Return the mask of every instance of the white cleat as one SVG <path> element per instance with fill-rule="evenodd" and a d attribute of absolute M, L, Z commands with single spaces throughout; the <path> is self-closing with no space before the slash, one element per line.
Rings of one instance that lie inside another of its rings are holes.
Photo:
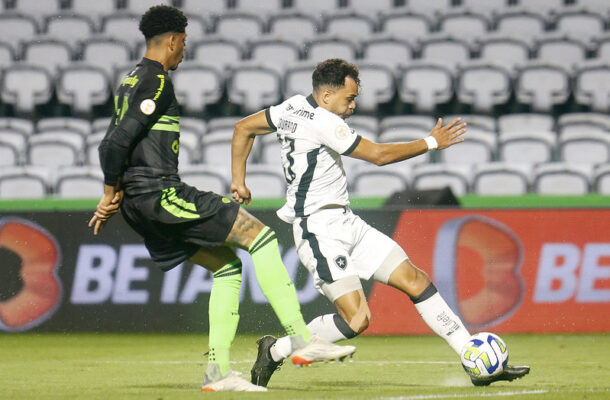
<path fill-rule="evenodd" d="M 315 362 L 343 361 L 347 356 L 351 357 L 356 350 L 355 346 L 348 345 L 342 346 L 333 343 L 320 338 L 316 336 L 312 336 L 310 342 L 305 346 L 293 352 L 291 356 L 291 359 L 294 364 L 298 366 L 308 365 Z"/>
<path fill-rule="evenodd" d="M 229 370 L 227 374 L 220 379 L 213 382 L 206 382 L 208 378 L 207 374 L 202 387 L 201 390 L 207 392 L 233 391 L 250 392 L 262 392 L 267 391 L 267 388 L 253 384 L 241 377 L 239 373 L 232 370 Z"/>

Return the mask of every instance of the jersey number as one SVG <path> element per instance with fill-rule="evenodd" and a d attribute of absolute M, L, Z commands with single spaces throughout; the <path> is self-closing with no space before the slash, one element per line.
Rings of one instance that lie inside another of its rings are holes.
<path fill-rule="evenodd" d="M 283 141 L 283 145 L 288 144 L 289 150 L 286 155 L 288 161 L 288 165 L 284 169 L 285 178 L 288 183 L 292 183 L 296 177 L 296 175 L 292 169 L 294 165 L 294 158 L 291 156 L 295 149 L 295 140 L 290 138 L 282 137 L 279 140 Z"/>

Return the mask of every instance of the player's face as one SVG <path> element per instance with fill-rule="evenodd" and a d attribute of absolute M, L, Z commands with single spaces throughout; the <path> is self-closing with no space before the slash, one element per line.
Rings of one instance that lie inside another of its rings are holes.
<path fill-rule="evenodd" d="M 329 111 L 334 113 L 345 119 L 352 115 L 356 107 L 356 103 L 355 100 L 358 95 L 358 86 L 354 80 L 354 79 L 349 76 L 345 78 L 345 85 L 332 93 L 329 99 Z"/>
<path fill-rule="evenodd" d="M 174 35 L 174 49 L 173 53 L 169 70 L 175 70 L 184 57 L 184 52 L 186 48 L 186 33 L 180 33 Z"/>

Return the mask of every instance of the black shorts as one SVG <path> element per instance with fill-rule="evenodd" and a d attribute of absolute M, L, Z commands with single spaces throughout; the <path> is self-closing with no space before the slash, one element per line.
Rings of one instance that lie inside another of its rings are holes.
<path fill-rule="evenodd" d="M 146 246 L 153 260 L 162 270 L 167 271 L 188 259 L 201 247 L 211 247 L 220 245 L 224 243 L 236 219 L 239 208 L 239 204 L 227 198 L 212 192 L 204 192 L 183 183 L 179 183 L 174 186 L 160 191 L 135 195 L 125 195 L 121 207 L 122 215 L 130 226 L 143 237 Z"/>

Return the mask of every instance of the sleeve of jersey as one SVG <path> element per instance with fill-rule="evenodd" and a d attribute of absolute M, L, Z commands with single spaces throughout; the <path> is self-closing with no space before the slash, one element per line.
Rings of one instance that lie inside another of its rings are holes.
<path fill-rule="evenodd" d="M 267 121 L 269 125 L 273 130 L 277 130 L 277 122 L 279 119 L 279 110 L 280 106 L 271 106 L 265 110 L 265 114 Z"/>
<path fill-rule="evenodd" d="M 356 134 L 345 122 L 336 120 L 338 121 L 328 121 L 321 127 L 320 136 L 320 141 L 325 145 L 343 155 L 349 155 L 357 147 L 361 140 L 361 136 Z"/>
<path fill-rule="evenodd" d="M 113 127 L 100 144 L 98 150 L 102 169 L 104 173 L 104 183 L 114 187 L 122 175 L 132 146 L 135 142 L 165 111 L 169 103 L 171 83 L 165 81 L 165 76 L 157 74 L 156 79 L 150 79 L 150 83 L 144 81 L 130 99 L 128 109 L 117 125 Z"/>

